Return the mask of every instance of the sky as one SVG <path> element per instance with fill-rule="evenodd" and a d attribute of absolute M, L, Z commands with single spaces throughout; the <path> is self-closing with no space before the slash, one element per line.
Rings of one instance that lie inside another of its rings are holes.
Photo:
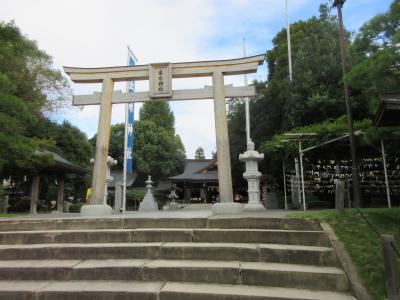
<path fill-rule="evenodd" d="M 7 22 L 13 20 L 26 36 L 37 41 L 38 46 L 53 57 L 55 67 L 61 70 L 63 66 L 84 67 L 98 67 L 127 65 L 127 44 L 132 49 L 141 64 L 161 62 L 181 62 L 238 58 L 243 56 L 243 48 L 242 41 L 245 36 L 248 56 L 266 53 L 272 46 L 272 39 L 285 25 L 285 0 L 76 0 L 0 0 L 0 21 Z M 174 113 L 176 131 L 181 136 L 188 158 L 193 158 L 196 149 L 202 146 L 208 159 L 216 148 L 213 106 L 212 100 L 169 102 Z M 386 12 L 393 0 L 346 0 L 343 11 L 344 23 L 347 29 L 356 32 L 361 25 L 378 13 Z M 88 106 L 79 108 L 72 108 L 52 117 L 59 121 L 66 119 L 86 133 L 90 139 L 97 131 L 99 110 L 97 106 Z M 288 0 L 289 22 L 307 19 L 318 14 L 319 5 L 331 0 Z M 173 79 L 173 89 L 199 88 L 212 84 L 211 78 Z M 102 89 L 100 84 L 75 84 L 71 82 L 74 95 L 89 94 Z M 120 123 L 125 121 L 124 104 L 113 105 L 112 124 Z M 265 64 L 259 67 L 257 74 L 248 75 L 250 83 L 254 79 L 265 80 L 267 76 L 267 69 Z M 243 85 L 244 81 L 242 76 L 225 76 L 225 84 Z M 136 84 L 136 91 L 148 91 L 148 81 L 141 81 Z M 116 83 L 113 90 L 125 90 L 124 83 Z M 141 105 L 136 103 L 135 108 L 136 120 Z"/>

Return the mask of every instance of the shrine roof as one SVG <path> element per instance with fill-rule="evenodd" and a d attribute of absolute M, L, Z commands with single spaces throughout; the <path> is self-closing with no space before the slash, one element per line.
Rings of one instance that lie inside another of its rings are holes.
<path fill-rule="evenodd" d="M 41 149 L 40 152 L 45 154 L 49 154 L 53 156 L 54 162 L 54 164 L 50 166 L 43 168 L 44 171 L 50 171 L 62 173 L 70 173 L 83 174 L 87 172 L 84 168 L 77 165 L 71 162 L 63 157 L 57 153 L 49 150 Z"/>
<path fill-rule="evenodd" d="M 380 102 L 373 123 L 375 127 L 383 127 L 400 126 L 400 94 L 396 94 L 386 94 L 380 95 Z"/>
<path fill-rule="evenodd" d="M 192 159 L 188 159 L 185 164 L 185 168 L 183 173 L 179 175 L 168 178 L 174 182 L 182 182 L 187 181 L 191 182 L 195 181 L 200 182 L 211 182 L 209 181 L 218 182 L 218 172 L 214 169 L 212 170 L 206 169 L 213 163 L 214 159 L 206 159 L 200 160 Z"/>

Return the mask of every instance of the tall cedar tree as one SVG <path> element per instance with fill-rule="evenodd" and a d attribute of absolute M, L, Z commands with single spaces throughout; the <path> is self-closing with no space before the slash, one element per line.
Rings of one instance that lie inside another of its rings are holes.
<path fill-rule="evenodd" d="M 134 157 L 134 163 L 138 171 L 143 175 L 151 174 L 156 179 L 175 175 L 179 173 L 183 170 L 184 162 L 186 156 L 184 147 L 180 138 L 175 132 L 174 122 L 175 122 L 173 113 L 170 108 L 168 102 L 159 102 L 155 103 L 145 103 L 140 110 L 140 120 L 135 123 L 134 130 L 135 140 Z"/>
<path fill-rule="evenodd" d="M 200 160 L 205 159 L 204 149 L 202 147 L 198 147 L 195 152 L 195 159 L 196 159 Z"/>

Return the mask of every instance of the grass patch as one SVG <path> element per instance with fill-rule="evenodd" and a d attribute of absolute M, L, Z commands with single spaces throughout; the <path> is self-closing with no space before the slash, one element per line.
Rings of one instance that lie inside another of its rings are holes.
<path fill-rule="evenodd" d="M 0 218 L 9 218 L 22 216 L 25 214 L 0 214 Z"/>
<path fill-rule="evenodd" d="M 334 230 L 338 238 L 343 242 L 357 269 L 364 283 L 364 285 L 374 299 L 378 300 L 385 299 L 385 287 L 383 259 L 381 253 L 381 245 L 380 240 L 374 232 L 369 227 L 355 209 L 346 209 L 342 215 L 337 215 L 335 210 L 329 210 L 291 214 L 287 217 L 321 219 L 327 222 Z M 390 209 L 361 209 L 367 218 L 381 234 L 394 234 L 396 239 L 396 245 L 399 250 L 400 246 L 399 240 L 400 236 L 400 208 L 394 208 Z"/>

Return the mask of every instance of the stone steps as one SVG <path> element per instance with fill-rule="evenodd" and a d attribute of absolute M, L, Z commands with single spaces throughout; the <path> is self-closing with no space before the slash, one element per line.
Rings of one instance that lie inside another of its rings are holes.
<path fill-rule="evenodd" d="M 0 280 L 29 280 L 33 278 L 37 280 L 127 280 L 150 281 L 196 282 L 230 284 L 243 284 L 250 285 L 301 288 L 336 291 L 347 291 L 349 287 L 347 278 L 343 271 L 334 267 L 327 267 L 300 265 L 230 261 L 164 260 L 43 260 L 39 261 L 31 260 L 17 261 L 0 261 Z M 318 281 L 314 280 L 317 275 Z"/>
<path fill-rule="evenodd" d="M 142 218 L 75 218 L 34 220 L 0 220 L 0 299 L 155 299 L 159 300 L 186 299 L 192 300 L 263 299 L 314 299 L 334 300 L 355 299 L 350 294 L 350 286 L 346 275 L 342 270 L 327 235 L 317 222 L 300 219 L 278 219 L 238 217 L 227 216 L 202 218 L 162 218 L 158 219 Z"/>
<path fill-rule="evenodd" d="M 142 259 L 199 260 L 219 260 L 223 261 L 230 260 L 257 262 L 283 263 L 316 265 L 325 266 L 337 266 L 338 262 L 332 248 L 324 247 L 290 245 L 231 243 L 178 243 L 170 242 L 160 243 L 93 243 L 39 244 L 17 245 L 0 245 L 0 258 L 3 260 L 16 260 L 20 259 L 29 260 L 52 259 Z"/>
<path fill-rule="evenodd" d="M 6 219 L 0 220 L 0 231 L 9 231 L 58 230 L 65 230 L 106 229 L 124 229 L 147 228 L 199 228 L 240 229 L 269 229 L 302 230 L 321 230 L 320 225 L 315 220 L 278 218 L 229 216 L 219 217 L 212 216 L 207 218 L 145 218 L 141 217 L 133 218 L 126 217 L 122 218 L 118 217 L 100 218 L 65 218 L 43 219 Z"/>
<path fill-rule="evenodd" d="M 36 244 L 59 243 L 120 243 L 143 242 L 185 242 L 208 243 L 218 242 L 219 243 L 257 243 L 280 244 L 315 246 L 327 246 L 329 243 L 325 232 L 321 230 L 289 230 L 267 229 L 189 229 L 170 228 L 166 229 L 108 229 L 86 230 L 57 230 L 35 231 L 6 231 L 0 232 L 0 244 Z"/>
<path fill-rule="evenodd" d="M 259 287 L 243 285 L 219 284 L 182 283 L 174 282 L 147 282 L 125 281 L 7 281 L 0 281 L 0 300 L 10 300 L 25 299 L 46 300 L 55 299 L 59 300 L 80 299 L 113 300 L 196 300 L 200 299 L 215 300 L 292 300 L 296 299 L 301 300 L 356 300 L 351 295 L 344 293 L 321 291 L 315 291 L 303 289 L 267 287 Z"/>

